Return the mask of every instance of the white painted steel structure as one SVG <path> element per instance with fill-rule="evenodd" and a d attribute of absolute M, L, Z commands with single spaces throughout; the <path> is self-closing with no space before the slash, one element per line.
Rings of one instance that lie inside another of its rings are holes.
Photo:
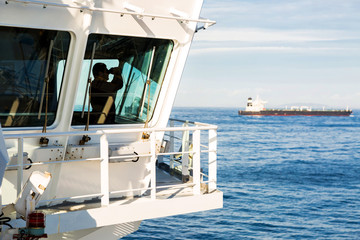
<path fill-rule="evenodd" d="M 27 229 L 25 217 L 15 211 L 13 206 L 32 172 L 38 171 L 51 173 L 51 180 L 35 209 L 46 213 L 45 231 L 49 239 L 117 239 L 137 230 L 142 220 L 213 209 L 222 207 L 222 192 L 217 190 L 216 165 L 217 137 L 216 126 L 195 122 L 168 120 L 194 33 L 200 29 L 205 29 L 216 22 L 199 17 L 203 0 L 157 0 L 153 1 L 141 0 L 56 0 L 46 1 L 24 0 L 7 0 L 0 3 L 0 116 L 2 137 L 0 166 L 2 214 L 0 218 L 2 230 L 0 239 L 12 239 L 18 229 Z M 95 92 L 94 82 L 100 76 L 94 66 L 99 63 L 105 64 L 107 77 L 111 74 L 121 80 L 119 87 L 106 95 L 107 100 L 100 113 L 95 110 L 105 93 Z M 81 114 L 80 108 L 87 114 Z"/>
<path fill-rule="evenodd" d="M 101 192 L 90 195 L 82 195 L 58 199 L 41 200 L 40 205 L 47 212 L 51 212 L 47 216 L 47 234 L 55 234 L 54 239 L 64 232 L 69 232 L 92 228 L 137 221 L 176 214 L 213 209 L 222 206 L 222 193 L 216 189 L 216 147 L 217 143 L 216 134 L 216 126 L 198 123 L 194 126 L 183 127 L 153 128 L 145 129 L 153 136 L 158 132 L 172 132 L 192 131 L 193 150 L 186 152 L 158 152 L 155 139 L 150 138 L 151 150 L 149 154 L 137 155 L 141 157 L 151 157 L 151 186 L 140 189 L 119 189 L 119 191 L 109 191 L 109 158 L 116 158 L 127 159 L 133 157 L 132 155 L 125 156 L 109 157 L 107 152 L 108 148 L 107 136 L 133 132 L 140 132 L 145 130 L 143 129 L 110 130 L 92 131 L 86 132 L 90 136 L 100 135 L 100 157 L 91 159 L 80 159 L 61 161 L 55 161 L 27 164 L 9 165 L 8 167 L 17 168 L 19 179 L 23 179 L 23 168 L 30 165 L 63 164 L 68 164 L 80 162 L 89 163 L 95 161 L 101 161 L 99 170 L 102 174 L 101 179 Z M 174 182 L 174 178 L 169 176 L 169 183 L 163 182 L 157 185 L 156 172 L 161 170 L 157 169 L 155 162 L 158 156 L 172 156 L 178 154 L 193 154 L 193 179 L 190 183 Z M 6 135 L 5 140 L 16 139 L 19 144 L 19 151 L 23 150 L 24 139 L 42 136 L 55 137 L 81 135 L 85 132 L 61 132 L 63 133 Z M 135 191 L 146 191 L 142 195 L 135 198 L 128 198 L 118 199 L 111 196 L 121 193 Z M 208 153 L 208 163 L 202 165 L 207 165 L 208 175 L 200 172 L 201 164 L 200 157 L 201 153 Z M 96 197 L 100 197 L 100 202 L 81 206 L 79 211 L 71 210 L 78 207 L 82 200 Z M 74 218 L 86 221 L 96 220 L 96 224 L 90 224 L 85 226 L 67 222 Z M 208 146 L 201 144 L 200 137 L 200 131 L 208 131 Z M 24 227 L 25 223 L 22 219 L 12 221 L 13 227 Z M 63 201 L 74 201 L 68 210 L 64 212 Z M 22 189 L 19 181 L 16 189 Z M 201 189 L 201 185 L 207 185 L 205 189 Z M 182 191 L 173 196 L 180 188 Z M 204 176 L 208 178 L 207 182 L 203 180 Z M 174 141 L 173 137 L 168 141 Z M 123 212 L 132 213 L 127 215 Z M 150 194 L 145 193 L 150 190 Z M 113 216 L 118 214 L 121 216 Z"/>

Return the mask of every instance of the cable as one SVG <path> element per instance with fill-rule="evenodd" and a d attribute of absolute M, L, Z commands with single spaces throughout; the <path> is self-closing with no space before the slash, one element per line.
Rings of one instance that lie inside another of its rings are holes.
<path fill-rule="evenodd" d="M 14 228 L 7 222 L 9 222 L 11 221 L 11 218 L 9 217 L 3 217 L 4 213 L 2 212 L 0 215 L 0 225 L 5 225 L 12 229 Z"/>
<path fill-rule="evenodd" d="M 135 160 L 133 158 L 132 162 L 136 162 L 140 159 L 139 158 L 138 156 Z M 134 154 L 137 155 L 138 155 L 138 153 L 134 151 Z"/>
<path fill-rule="evenodd" d="M 26 167 L 25 170 L 27 170 L 31 168 L 33 166 L 31 165 L 30 165 Z M 33 162 L 30 158 L 26 159 L 30 162 L 30 164 L 34 163 Z"/>

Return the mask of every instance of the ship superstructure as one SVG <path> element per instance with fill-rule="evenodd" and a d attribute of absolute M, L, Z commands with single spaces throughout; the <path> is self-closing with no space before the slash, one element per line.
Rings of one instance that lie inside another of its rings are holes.
<path fill-rule="evenodd" d="M 216 169 L 217 127 L 209 124 L 169 119 L 175 97 L 194 33 L 215 23 L 207 19 L 199 18 L 203 0 L 165 1 L 161 0 L 63 1 L 8 0 L 0 3 L 0 122 L 0 176 L 2 212 L 0 218 L 2 239 L 118 239 L 138 229 L 141 220 L 213 209 L 222 207 L 222 193 L 217 189 Z"/>
<path fill-rule="evenodd" d="M 260 116 L 348 116 L 352 114 L 352 110 L 348 109 L 340 110 L 326 110 L 325 108 L 321 109 L 312 109 L 312 107 L 306 106 L 293 106 L 288 109 L 266 109 L 265 106 L 266 101 L 261 100 L 258 96 L 254 101 L 251 97 L 248 98 L 247 103 L 245 110 L 239 110 L 238 113 L 239 115 Z"/>

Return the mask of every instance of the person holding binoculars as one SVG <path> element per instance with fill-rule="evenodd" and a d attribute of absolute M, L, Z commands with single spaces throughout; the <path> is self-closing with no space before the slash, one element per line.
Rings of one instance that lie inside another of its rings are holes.
<path fill-rule="evenodd" d="M 124 62 L 121 62 L 119 67 L 112 68 L 108 69 L 104 63 L 96 63 L 93 67 L 92 71 L 93 73 L 94 79 L 91 84 L 90 102 L 93 110 L 92 111 L 90 121 L 93 124 L 110 124 L 115 123 L 115 100 L 117 91 L 123 87 L 123 79 L 121 75 Z M 108 82 L 110 73 L 114 75 L 112 82 Z"/>

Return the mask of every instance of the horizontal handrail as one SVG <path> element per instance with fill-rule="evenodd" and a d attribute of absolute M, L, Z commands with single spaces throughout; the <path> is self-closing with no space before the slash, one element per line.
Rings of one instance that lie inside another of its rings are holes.
<path fill-rule="evenodd" d="M 170 137 L 177 140 L 182 140 L 182 138 L 178 137 L 172 136 L 169 134 L 164 134 L 165 136 Z"/>
<path fill-rule="evenodd" d="M 185 127 L 151 128 L 147 128 L 125 129 L 109 129 L 105 130 L 85 131 L 60 132 L 33 133 L 12 134 L 8 134 L 6 130 L 2 132 L 5 139 L 17 139 L 21 138 L 44 137 L 49 137 L 70 136 L 93 135 L 116 134 L 132 133 L 153 132 L 183 131 L 185 130 L 189 131 L 202 130 L 216 130 L 218 126 L 210 125 L 205 125 L 203 126 L 193 126 Z"/>
<path fill-rule="evenodd" d="M 209 176 L 206 174 L 202 172 L 200 174 L 203 176 L 208 178 Z"/>
<path fill-rule="evenodd" d="M 217 126 L 215 125 L 209 124 L 207 123 L 197 122 L 185 120 L 182 120 L 171 118 L 168 120 L 173 121 L 184 123 L 188 123 L 199 126 L 208 126 L 215 127 L 217 130 Z"/>
<path fill-rule="evenodd" d="M 162 153 L 158 153 L 155 155 L 159 156 L 170 155 L 185 154 L 193 154 L 197 152 L 193 151 L 183 151 L 181 152 L 172 152 Z M 216 152 L 215 150 L 202 150 L 199 152 L 203 153 Z"/>
<path fill-rule="evenodd" d="M 39 162 L 23 164 L 19 165 L 20 164 L 14 165 L 8 165 L 7 168 L 12 167 L 25 167 L 29 166 L 44 165 L 48 164 L 65 163 L 77 162 L 94 161 L 101 161 L 104 159 L 100 158 L 86 158 L 88 159 L 84 159 L 66 160 L 67 159 L 60 161 L 55 161 Z"/>
<path fill-rule="evenodd" d="M 153 21 L 157 18 L 163 19 L 176 20 L 187 23 L 188 22 L 196 22 L 203 23 L 208 25 L 207 27 L 211 26 L 217 23 L 215 21 L 207 19 L 196 19 L 184 17 L 168 16 L 155 14 L 151 14 L 139 12 L 121 11 L 116 10 L 112 9 L 100 8 L 85 6 L 73 5 L 61 3 L 57 3 L 41 1 L 31 0 L 6 0 L 6 3 L 11 2 L 39 5 L 44 7 L 45 8 L 48 6 L 57 7 L 61 7 L 80 10 L 81 11 L 85 11 L 106 12 L 111 13 L 120 14 L 120 16 L 127 15 L 145 17 L 150 17 Z"/>
<path fill-rule="evenodd" d="M 109 159 L 122 159 L 142 157 L 149 157 L 152 155 L 150 154 L 140 154 L 136 155 L 124 155 L 114 156 L 110 156 Z"/>
<path fill-rule="evenodd" d="M 165 134 L 165 136 L 170 137 L 177 140 L 182 140 L 182 138 L 176 137 L 174 137 L 169 134 Z M 201 147 L 207 148 L 209 147 L 203 144 L 200 144 Z"/>
<path fill-rule="evenodd" d="M 96 194 L 80 195 L 79 196 L 71 197 L 60 198 L 54 199 L 40 200 L 39 203 L 51 202 L 60 201 L 72 200 L 79 199 L 87 198 L 92 197 L 100 197 L 104 195 L 100 193 Z"/>
<path fill-rule="evenodd" d="M 195 185 L 192 183 L 184 183 L 186 184 L 169 185 L 157 186 L 156 189 L 171 188 L 180 188 L 191 187 Z M 110 193 L 110 195 L 121 193 L 131 192 L 134 191 L 151 190 L 151 187 L 146 187 L 148 188 L 142 188 L 132 189 L 122 190 L 108 192 Z"/>
<path fill-rule="evenodd" d="M 89 158 L 85 159 L 78 159 L 68 160 L 66 159 L 62 161 L 52 161 L 42 162 L 28 163 L 20 165 L 19 164 L 13 165 L 7 165 L 7 168 L 23 167 L 34 166 L 50 164 L 63 163 L 79 162 L 94 161 L 101 161 L 104 159 L 100 158 Z M 130 155 L 114 156 L 110 156 L 109 159 L 124 159 L 138 157 L 149 157 L 152 155 L 150 154 L 141 154 L 137 155 Z M 156 156 L 161 156 L 181 154 L 193 154 L 196 152 L 194 151 L 186 151 L 182 152 L 174 152 L 160 153 L 156 153 Z M 214 152 L 216 151 L 207 150 L 202 150 L 201 152 Z"/>

